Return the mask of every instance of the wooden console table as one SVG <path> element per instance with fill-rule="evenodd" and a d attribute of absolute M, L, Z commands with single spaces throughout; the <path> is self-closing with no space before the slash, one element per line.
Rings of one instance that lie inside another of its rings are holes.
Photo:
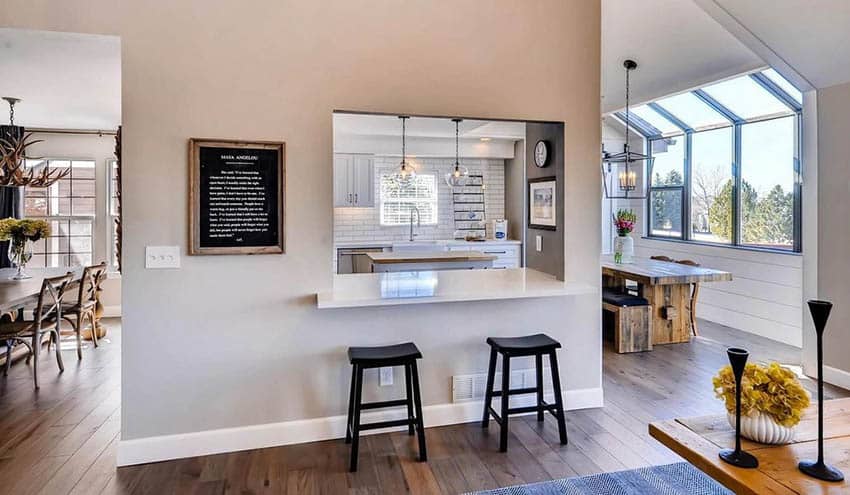
<path fill-rule="evenodd" d="M 652 436 L 704 472 L 739 495 L 800 494 L 838 495 L 850 493 L 850 482 L 846 479 L 842 482 L 825 482 L 806 476 L 798 470 L 797 465 L 801 459 L 817 459 L 817 410 L 814 404 L 805 414 L 797 429 L 796 440 L 791 445 L 777 446 L 759 444 L 746 440 L 742 441 L 743 448 L 759 458 L 758 469 L 742 469 L 727 464 L 718 457 L 718 452 L 723 448 L 734 448 L 734 432 L 724 415 L 677 419 L 649 424 L 649 431 Z M 825 461 L 841 470 L 850 478 L 850 398 L 825 401 L 824 405 Z"/>

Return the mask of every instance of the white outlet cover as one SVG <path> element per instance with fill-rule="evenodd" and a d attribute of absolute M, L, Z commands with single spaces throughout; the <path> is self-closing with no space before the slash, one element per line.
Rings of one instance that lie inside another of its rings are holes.
<path fill-rule="evenodd" d="M 146 246 L 145 255 L 145 269 L 173 269 L 180 268 L 180 255 L 179 246 Z"/>
<path fill-rule="evenodd" d="M 541 252 L 543 250 L 542 245 L 542 236 L 540 235 L 536 235 L 536 250 L 537 252 Z"/>

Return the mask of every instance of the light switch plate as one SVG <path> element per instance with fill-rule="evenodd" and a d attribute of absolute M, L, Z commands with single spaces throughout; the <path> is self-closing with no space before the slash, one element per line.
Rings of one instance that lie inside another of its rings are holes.
<path fill-rule="evenodd" d="M 536 251 L 538 252 L 542 252 L 542 236 L 538 235 L 536 235 Z"/>
<path fill-rule="evenodd" d="M 393 385 L 393 367 L 380 367 L 380 386 L 389 386 Z"/>
<path fill-rule="evenodd" d="M 146 246 L 145 257 L 145 269 L 171 269 L 180 268 L 180 255 L 179 246 Z"/>

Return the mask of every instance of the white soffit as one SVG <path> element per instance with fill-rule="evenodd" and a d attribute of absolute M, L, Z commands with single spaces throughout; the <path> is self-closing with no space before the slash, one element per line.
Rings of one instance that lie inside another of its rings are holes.
<path fill-rule="evenodd" d="M 15 123 L 26 127 L 110 130 L 116 129 L 121 121 L 121 55 L 120 38 L 114 36 L 94 35 L 0 28 L 0 59 L 4 73 L 0 79 L 0 95 L 23 99 L 15 108 Z M 8 107 L 5 102 L 0 102 L 0 123 L 8 124 Z"/>
<path fill-rule="evenodd" d="M 343 135 L 382 136 L 401 136 L 402 123 L 396 115 L 379 115 L 335 113 L 333 117 L 334 136 L 338 138 Z M 509 139 L 516 140 L 525 138 L 525 123 L 509 121 L 488 121 L 465 119 L 459 124 L 459 133 L 461 138 L 476 138 Z M 406 135 L 410 137 L 439 138 L 455 138 L 455 124 L 450 118 L 410 117 L 406 123 Z"/>
<path fill-rule="evenodd" d="M 850 81 L 850 6 L 849 0 L 710 0 L 721 8 L 816 88 L 824 88 Z"/>
<path fill-rule="evenodd" d="M 766 64 L 759 57 L 690 0 L 602 0 L 602 110 L 603 114 L 625 107 L 623 59 L 634 59 L 640 67 L 631 76 L 632 100 L 634 104 L 687 90 L 759 68 Z"/>

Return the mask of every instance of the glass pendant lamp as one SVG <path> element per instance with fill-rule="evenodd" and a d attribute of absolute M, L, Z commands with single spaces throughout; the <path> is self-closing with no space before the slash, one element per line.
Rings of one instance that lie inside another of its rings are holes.
<path fill-rule="evenodd" d="M 456 157 L 453 169 L 445 176 L 447 184 L 451 187 L 461 186 L 466 185 L 469 174 L 468 168 L 460 165 L 459 158 L 459 123 L 463 120 L 459 118 L 453 118 L 452 120 L 455 124 Z"/>

